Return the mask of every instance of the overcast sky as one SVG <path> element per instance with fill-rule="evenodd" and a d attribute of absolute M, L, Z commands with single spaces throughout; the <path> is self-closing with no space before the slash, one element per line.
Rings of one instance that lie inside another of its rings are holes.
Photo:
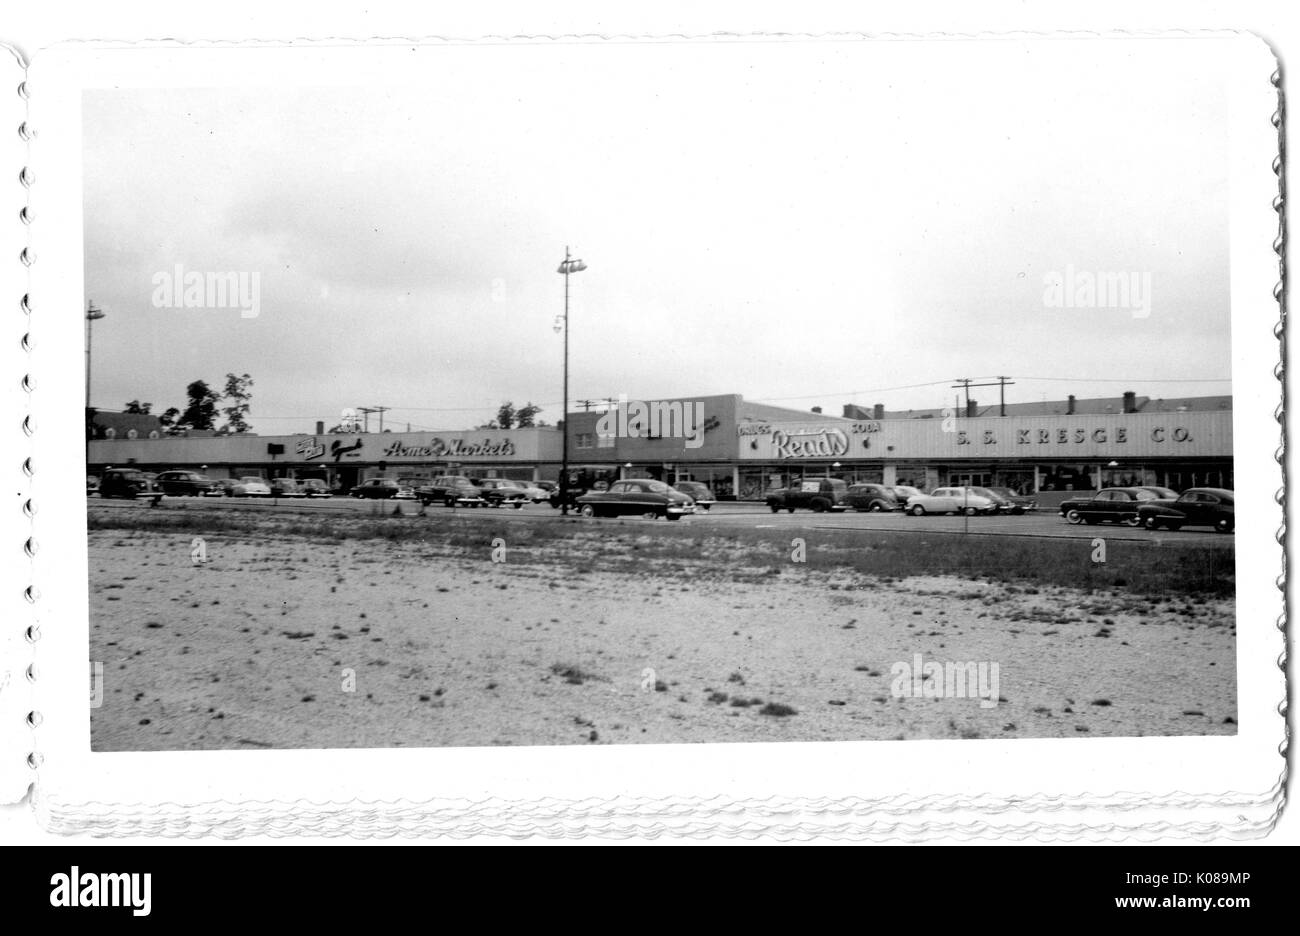
<path fill-rule="evenodd" d="M 200 378 L 219 388 L 228 371 L 254 376 L 251 424 L 258 433 L 308 431 L 350 406 L 387 405 L 386 428 L 460 428 L 486 422 L 503 400 L 540 403 L 547 422 L 560 418 L 562 342 L 551 326 L 563 307 L 563 278 L 554 272 L 568 243 L 590 268 L 572 278 L 570 399 L 728 394 L 837 413 L 844 402 L 924 409 L 951 402 L 953 377 L 1014 376 L 1008 402 L 1122 394 L 1168 397 L 1230 393 L 1225 92 L 1222 72 L 1195 42 L 1165 39 L 1127 42 L 835 42 L 453 47 L 430 54 L 426 81 L 398 86 L 96 91 L 85 95 L 86 296 L 108 312 L 94 327 L 93 404 L 115 410 L 134 398 L 183 409 L 185 384 Z M 244 319 L 237 310 L 154 308 L 155 275 L 180 265 L 187 271 L 259 273 L 260 315 Z M 1047 307 L 1045 274 L 1149 273 L 1149 310 Z M 995 403 L 996 388 L 971 394 Z"/>

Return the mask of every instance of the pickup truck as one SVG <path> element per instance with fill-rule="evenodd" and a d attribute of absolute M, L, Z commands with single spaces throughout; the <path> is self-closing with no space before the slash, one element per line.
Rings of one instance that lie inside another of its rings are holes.
<path fill-rule="evenodd" d="M 774 514 L 783 508 L 791 513 L 798 508 L 812 509 L 814 512 L 841 511 L 847 510 L 849 506 L 846 482 L 838 479 L 824 478 L 801 481 L 785 489 L 769 491 L 766 497 L 767 506 Z"/>

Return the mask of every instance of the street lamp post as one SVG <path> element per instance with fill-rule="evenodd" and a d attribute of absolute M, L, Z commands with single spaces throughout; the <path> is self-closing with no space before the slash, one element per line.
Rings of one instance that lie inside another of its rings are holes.
<path fill-rule="evenodd" d="M 581 272 L 586 269 L 586 264 L 580 259 L 571 258 L 569 247 L 566 244 L 566 253 L 564 261 L 559 265 L 556 271 L 564 276 L 564 312 L 561 322 L 557 323 L 557 331 L 562 327 L 564 340 L 562 417 L 564 421 L 564 428 L 562 434 L 562 465 L 559 486 L 559 494 L 562 515 L 568 516 L 568 442 L 570 430 L 567 419 L 569 344 L 569 277 L 571 273 Z"/>
<path fill-rule="evenodd" d="M 92 325 L 93 321 L 104 318 L 106 314 L 98 308 L 94 301 L 90 299 L 85 313 L 86 325 L 86 339 L 85 396 L 85 407 L 89 411 L 91 398 L 91 357 Z"/>

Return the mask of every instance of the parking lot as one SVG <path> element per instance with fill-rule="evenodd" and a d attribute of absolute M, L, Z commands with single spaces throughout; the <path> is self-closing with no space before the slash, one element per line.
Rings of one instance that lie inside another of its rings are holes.
<path fill-rule="evenodd" d="M 1107 540 L 1143 542 L 1169 546 L 1199 544 L 1232 547 L 1234 536 L 1218 534 L 1208 528 L 1153 532 L 1115 524 L 1069 524 L 1054 511 L 1040 511 L 1018 516 L 935 516 L 915 517 L 900 513 L 816 513 L 805 511 L 773 513 L 761 503 L 726 502 L 715 505 L 709 512 L 684 517 L 678 522 L 694 527 L 809 530 L 866 530 L 905 534 L 933 534 L 1031 538 L 1088 539 L 1103 535 Z M 418 502 L 398 500 L 365 500 L 348 497 L 310 499 L 164 497 L 159 510 L 238 510 L 263 512 L 389 514 L 399 510 L 406 516 L 418 516 L 423 508 L 429 514 L 449 514 L 495 522 L 555 522 L 562 514 L 546 504 L 533 504 L 520 509 L 422 507 Z M 88 497 L 88 507 L 108 509 L 150 509 L 145 502 Z M 610 519 L 582 519 L 571 513 L 571 520 L 596 525 L 618 523 Z M 622 522 L 653 522 L 630 519 Z"/>

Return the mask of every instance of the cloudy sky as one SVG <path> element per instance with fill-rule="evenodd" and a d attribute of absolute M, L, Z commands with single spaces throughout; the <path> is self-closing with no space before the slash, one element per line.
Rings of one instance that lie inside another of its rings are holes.
<path fill-rule="evenodd" d="M 447 47 L 429 55 L 424 80 L 339 89 L 287 72 L 284 87 L 183 89 L 93 91 L 84 96 L 86 295 L 109 313 L 95 325 L 93 404 L 115 410 L 134 398 L 183 408 L 185 384 L 198 378 L 220 387 L 227 371 L 254 376 L 252 423 L 258 433 L 306 431 L 352 406 L 387 405 L 386 428 L 460 428 L 486 422 L 503 400 L 538 403 L 551 423 L 560 416 L 562 342 L 551 326 L 563 308 L 563 278 L 554 272 L 568 243 L 590 268 L 572 278 L 570 399 L 726 394 L 837 413 L 844 402 L 928 409 L 952 401 L 954 377 L 1013 376 L 1008 402 L 1139 393 L 1164 398 L 1230 392 L 1225 99 L 1222 71 L 1194 43 L 1167 39 L 1124 42 L 760 42 Z M 183 271 L 258 273 L 261 312 L 155 307 L 156 276 Z M 1048 275 L 1145 274 L 1147 308 L 1054 308 L 1044 301 Z"/>

